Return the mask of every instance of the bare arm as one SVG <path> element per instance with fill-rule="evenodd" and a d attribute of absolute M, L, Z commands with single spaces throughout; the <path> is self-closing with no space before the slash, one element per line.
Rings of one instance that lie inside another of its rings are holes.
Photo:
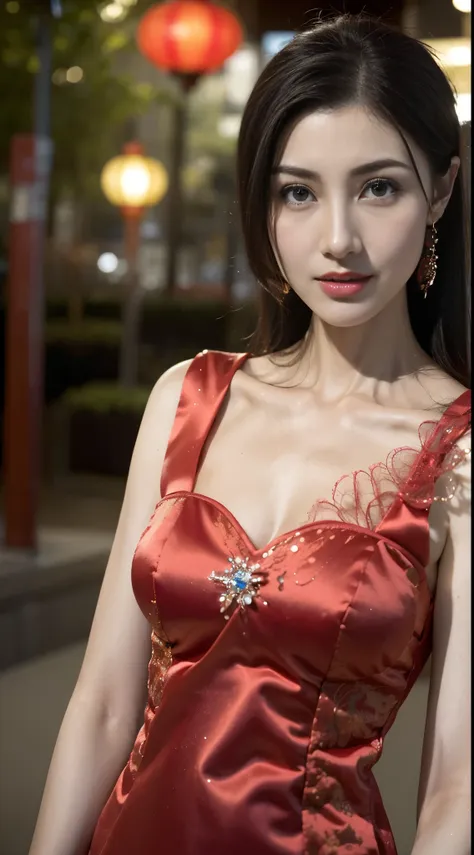
<path fill-rule="evenodd" d="M 470 468 L 468 460 L 457 472 L 458 489 L 450 511 L 450 533 L 440 563 L 435 605 L 433 649 L 431 680 L 418 800 L 418 828 L 412 855 L 471 855 L 470 829 L 470 735 L 471 721 L 470 698 L 470 572 Z M 462 443 L 466 448 L 469 444 L 470 440 Z"/>
<path fill-rule="evenodd" d="M 86 855 L 97 819 L 130 752 L 143 710 L 147 663 L 150 651 L 150 627 L 137 605 L 131 586 L 131 562 L 139 539 L 159 499 L 160 473 L 185 373 L 189 362 L 173 367 L 160 378 L 150 396 L 135 446 L 119 521 L 101 589 L 82 668 L 63 721 L 53 755 L 34 836 L 29 855 Z"/>

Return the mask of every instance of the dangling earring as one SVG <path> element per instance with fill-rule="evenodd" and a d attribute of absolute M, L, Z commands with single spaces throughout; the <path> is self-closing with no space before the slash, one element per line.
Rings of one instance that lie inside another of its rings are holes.
<path fill-rule="evenodd" d="M 286 295 L 291 291 L 290 286 L 287 282 L 283 282 L 281 289 L 283 294 Z"/>
<path fill-rule="evenodd" d="M 436 277 L 438 256 L 436 252 L 436 246 L 438 242 L 438 237 L 436 228 L 434 222 L 431 227 L 427 229 L 423 252 L 419 265 L 417 275 L 417 280 L 420 288 L 426 298 L 430 287 L 431 287 Z"/>

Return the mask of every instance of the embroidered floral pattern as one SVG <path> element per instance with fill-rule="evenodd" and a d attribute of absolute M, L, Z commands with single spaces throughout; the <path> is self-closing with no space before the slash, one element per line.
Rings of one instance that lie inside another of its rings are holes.
<path fill-rule="evenodd" d="M 350 817 L 354 815 L 354 811 L 344 792 L 341 783 L 330 774 L 324 761 L 318 758 L 318 764 L 308 770 L 304 795 L 303 808 L 311 813 L 318 813 L 329 804 L 337 811 L 342 813 Z"/>
<path fill-rule="evenodd" d="M 353 851 L 362 854 L 377 851 L 371 847 L 370 840 L 375 845 L 372 810 L 372 802 L 368 788 L 366 804 L 360 799 L 359 786 L 354 780 L 354 771 L 352 759 L 346 751 L 329 752 L 325 754 L 316 750 L 308 759 L 307 770 L 303 801 L 303 826 L 305 842 L 305 855 L 321 855 L 321 853 L 348 853 Z M 358 755 L 356 776 L 358 781 L 360 775 L 365 776 L 374 764 L 380 753 L 380 749 L 375 742 L 363 747 L 354 748 Z M 352 793 L 358 793 L 356 805 L 351 801 Z"/>
<path fill-rule="evenodd" d="M 303 799 L 303 823 L 306 846 L 304 855 L 340 855 L 352 852 L 362 855 L 376 850 L 375 832 L 373 827 L 371 770 L 380 755 L 382 748 L 382 733 L 399 699 L 383 687 L 377 687 L 362 682 L 344 683 L 327 681 L 322 685 L 313 725 L 306 763 L 306 774 Z M 366 780 L 366 786 L 361 789 L 360 780 Z M 357 801 L 353 801 L 355 792 Z"/>
<path fill-rule="evenodd" d="M 399 700 L 394 695 L 360 682 L 343 684 L 337 683 L 325 683 L 319 700 L 317 722 L 312 734 L 311 748 L 340 748 L 377 738 L 381 729 Z"/>
<path fill-rule="evenodd" d="M 153 628 L 151 635 L 151 655 L 148 666 L 148 700 L 145 712 L 145 721 L 138 734 L 129 761 L 130 772 L 135 776 L 141 764 L 152 721 L 162 698 L 166 678 L 172 663 L 172 646 L 165 636 L 161 623 L 157 607 L 155 594 L 151 604 L 153 608 L 152 619 Z"/>
<path fill-rule="evenodd" d="M 160 704 L 163 693 L 165 680 L 169 669 L 172 663 L 172 656 L 171 647 L 169 643 L 158 637 L 155 631 L 152 632 L 152 653 L 148 668 L 148 685 L 149 699 L 155 711 Z"/>
<path fill-rule="evenodd" d="M 344 822 L 344 817 L 351 817 L 355 814 L 349 803 L 345 800 L 341 786 L 333 779 L 322 773 L 321 796 L 321 805 L 314 804 L 304 805 L 305 814 L 304 819 L 305 845 L 304 855 L 342 855 L 342 853 L 361 852 L 360 848 L 354 849 L 364 843 L 363 839 L 359 836 L 350 821 Z M 334 823 L 330 822 L 331 830 L 318 831 L 314 820 L 314 814 L 328 806 L 339 813 L 337 828 Z M 328 797 L 324 798 L 323 792 L 327 792 Z"/>
<path fill-rule="evenodd" d="M 363 840 L 356 833 L 352 826 L 348 825 L 341 829 L 337 829 L 330 833 L 325 835 L 325 843 L 316 850 L 308 849 L 308 855 L 341 855 L 341 850 L 348 853 L 354 851 L 353 847 L 363 845 Z"/>

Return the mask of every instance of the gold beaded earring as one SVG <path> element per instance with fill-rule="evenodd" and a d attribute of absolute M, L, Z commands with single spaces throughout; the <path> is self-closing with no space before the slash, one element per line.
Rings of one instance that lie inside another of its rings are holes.
<path fill-rule="evenodd" d="M 438 242 L 438 237 L 436 228 L 434 223 L 427 228 L 424 247 L 417 273 L 417 279 L 420 289 L 423 293 L 425 298 L 436 277 L 438 256 L 436 252 L 436 246 Z"/>
<path fill-rule="evenodd" d="M 283 294 L 286 295 L 291 291 L 290 286 L 287 282 L 283 282 L 281 289 Z"/>

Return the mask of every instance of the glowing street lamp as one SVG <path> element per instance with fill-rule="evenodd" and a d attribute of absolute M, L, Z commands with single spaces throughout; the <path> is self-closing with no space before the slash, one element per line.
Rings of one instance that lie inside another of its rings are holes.
<path fill-rule="evenodd" d="M 471 0 L 452 0 L 454 8 L 458 11 L 465 13 L 471 13 Z"/>
<path fill-rule="evenodd" d="M 109 202 L 120 209 L 124 221 L 125 255 L 127 266 L 127 296 L 124 304 L 122 341 L 119 376 L 121 384 L 125 386 L 133 386 L 137 379 L 139 318 L 142 290 L 139 285 L 137 263 L 138 258 L 140 222 L 145 208 L 154 206 L 162 200 L 168 189 L 168 175 L 163 165 L 157 160 L 144 156 L 142 145 L 136 142 L 126 143 L 122 155 L 112 158 L 104 167 L 101 174 L 101 187 Z"/>
<path fill-rule="evenodd" d="M 105 23 L 115 23 L 122 22 L 127 16 L 131 8 L 137 4 L 138 0 L 109 0 L 109 2 L 105 2 L 99 9 L 100 16 Z"/>
<path fill-rule="evenodd" d="M 139 143 L 133 142 L 125 144 L 122 154 L 111 159 L 105 166 L 101 175 L 101 184 L 104 194 L 110 203 L 123 209 L 126 215 L 139 216 L 143 213 L 143 208 L 153 206 L 161 201 L 168 189 L 168 175 L 163 165 L 158 161 L 152 158 L 144 156 L 143 149 Z"/>

